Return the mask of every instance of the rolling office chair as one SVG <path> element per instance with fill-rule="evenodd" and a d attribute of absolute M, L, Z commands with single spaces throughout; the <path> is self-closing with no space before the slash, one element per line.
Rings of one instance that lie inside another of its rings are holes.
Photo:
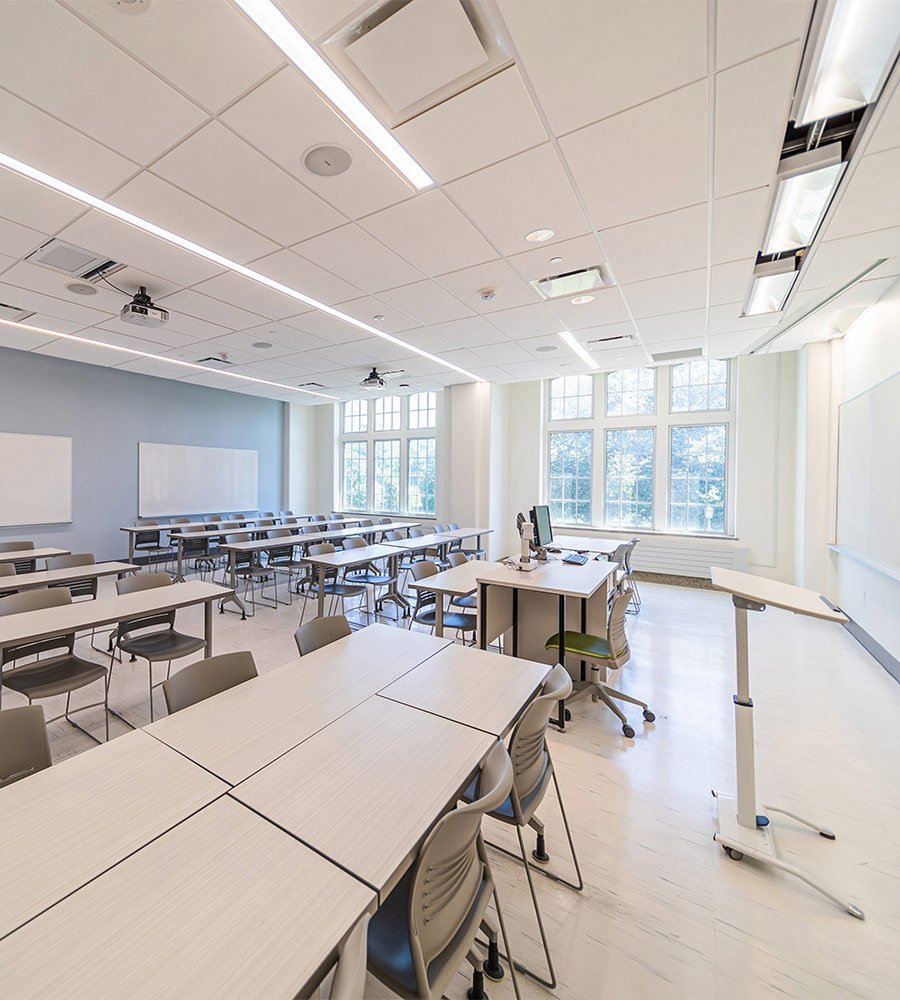
<path fill-rule="evenodd" d="M 0 789 L 52 765 L 52 760 L 42 706 L 28 705 L 0 711 Z"/>
<path fill-rule="evenodd" d="M 258 676 L 258 673 L 252 653 L 248 651 L 236 651 L 199 660 L 187 665 L 163 682 L 162 686 L 168 713 L 172 714 Z"/>
<path fill-rule="evenodd" d="M 609 618 L 606 638 L 584 633 L 566 631 L 563 641 L 566 654 L 571 654 L 578 659 L 588 661 L 591 667 L 591 680 L 586 682 L 575 682 L 576 697 L 589 692 L 594 701 L 602 701 L 621 720 L 623 735 L 633 739 L 635 732 L 613 699 L 635 704 L 642 708 L 645 721 L 655 722 L 655 716 L 646 703 L 613 688 L 606 683 L 607 669 L 619 669 L 630 657 L 630 649 L 625 630 L 625 615 L 632 598 L 632 590 L 626 589 L 615 597 Z M 545 649 L 559 649 L 559 632 L 549 638 L 545 645 Z"/>
<path fill-rule="evenodd" d="M 483 998 L 483 976 L 501 979 L 505 973 L 499 961 L 498 929 L 486 911 L 493 896 L 500 931 L 509 952 L 509 941 L 490 864 L 481 835 L 481 818 L 502 804 L 512 789 L 513 769 L 505 747 L 498 741 L 488 753 L 476 784 L 475 800 L 446 812 L 428 834 L 414 862 L 371 918 L 368 931 L 368 970 L 399 997 L 435 1000 L 444 994 L 464 959 L 473 966 L 472 998 Z M 484 963 L 475 941 L 479 929 L 489 936 L 488 960 Z M 509 964 L 516 997 L 520 996 L 514 964 Z"/>

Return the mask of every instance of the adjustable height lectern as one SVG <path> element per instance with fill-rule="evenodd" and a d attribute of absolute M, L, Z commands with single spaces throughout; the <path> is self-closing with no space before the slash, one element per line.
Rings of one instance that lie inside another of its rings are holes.
<path fill-rule="evenodd" d="M 829 898 L 855 917 L 864 920 L 864 913 L 858 906 L 826 888 L 795 866 L 778 857 L 774 837 L 767 816 L 757 811 L 752 714 L 753 704 L 749 694 L 748 629 L 747 611 L 763 611 L 770 605 L 801 614 L 839 623 L 849 621 L 843 613 L 831 610 L 819 595 L 812 591 L 744 573 L 712 567 L 713 588 L 731 593 L 735 611 L 737 692 L 734 698 L 736 749 L 737 798 L 713 792 L 718 804 L 719 831 L 714 838 L 734 860 L 739 860 L 745 854 L 796 876 Z M 831 831 L 790 811 L 770 805 L 763 805 L 764 810 L 785 815 L 811 828 L 827 839 L 836 839 Z"/>

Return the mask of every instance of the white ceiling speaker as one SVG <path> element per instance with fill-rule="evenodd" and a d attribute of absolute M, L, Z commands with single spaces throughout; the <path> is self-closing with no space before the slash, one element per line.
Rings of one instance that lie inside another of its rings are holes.
<path fill-rule="evenodd" d="M 324 144 L 313 147 L 303 155 L 303 165 L 312 174 L 323 177 L 334 177 L 346 172 L 352 164 L 352 158 L 350 153 L 340 146 Z"/>
<path fill-rule="evenodd" d="M 89 296 L 97 294 L 97 289 L 91 284 L 83 282 L 71 282 L 66 284 L 66 289 L 74 294 L 82 296 Z"/>
<path fill-rule="evenodd" d="M 135 15 L 144 13 L 150 6 L 152 0 L 115 0 L 116 6 L 119 10 L 130 15 Z"/>

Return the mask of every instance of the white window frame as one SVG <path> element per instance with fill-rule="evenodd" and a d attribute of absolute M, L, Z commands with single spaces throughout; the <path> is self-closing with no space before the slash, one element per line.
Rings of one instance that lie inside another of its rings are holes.
<path fill-rule="evenodd" d="M 611 532 L 629 531 L 633 529 L 605 524 L 606 451 L 606 429 L 655 428 L 653 480 L 653 528 L 634 528 L 639 532 L 710 538 L 735 538 L 735 523 L 737 364 L 729 358 L 727 378 L 727 409 L 671 412 L 672 366 L 656 366 L 656 412 L 651 415 L 606 416 L 607 372 L 599 372 L 594 375 L 593 418 L 550 420 L 550 380 L 544 381 L 542 411 L 544 415 L 542 496 L 540 502 L 549 503 L 549 476 L 550 432 L 593 430 L 591 510 L 592 525 L 560 522 L 560 528 L 605 530 Z M 686 532 L 670 528 L 669 517 L 671 426 L 726 424 L 725 532 Z"/>
<path fill-rule="evenodd" d="M 339 431 L 336 450 L 338 473 L 336 477 L 336 496 L 335 511 L 344 511 L 344 445 L 348 441 L 367 441 L 366 513 L 389 515 L 394 514 L 424 518 L 436 517 L 441 495 L 441 455 L 443 404 L 442 392 L 438 389 L 435 393 L 436 401 L 436 426 L 427 428 L 409 428 L 409 397 L 417 393 L 386 393 L 400 396 L 400 429 L 375 431 L 375 398 L 361 400 L 367 408 L 367 432 L 344 433 L 344 401 L 335 404 Z M 409 441 L 416 438 L 430 438 L 435 440 L 435 514 L 424 514 L 409 510 L 408 497 L 409 453 Z M 382 510 L 374 508 L 375 441 L 400 440 L 400 495 L 399 510 Z"/>

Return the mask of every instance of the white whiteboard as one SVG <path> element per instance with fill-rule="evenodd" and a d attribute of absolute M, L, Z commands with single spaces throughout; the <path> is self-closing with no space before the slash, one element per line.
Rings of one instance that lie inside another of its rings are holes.
<path fill-rule="evenodd" d="M 256 509 L 258 505 L 258 451 L 139 442 L 139 516 L 146 516 L 229 512 Z"/>
<path fill-rule="evenodd" d="M 900 462 L 897 457 L 900 446 L 900 373 L 840 406 L 838 481 L 837 543 L 854 549 L 882 565 L 900 572 Z"/>
<path fill-rule="evenodd" d="M 13 526 L 72 522 L 72 437 L 0 432 L 0 526 Z"/>

